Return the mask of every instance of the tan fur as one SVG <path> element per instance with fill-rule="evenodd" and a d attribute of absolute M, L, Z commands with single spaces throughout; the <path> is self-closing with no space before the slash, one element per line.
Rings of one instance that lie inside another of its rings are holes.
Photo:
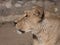
<path fill-rule="evenodd" d="M 25 11 L 24 17 L 20 20 L 17 22 L 16 27 L 17 29 L 21 29 L 22 31 L 28 32 L 31 31 L 33 34 L 35 34 L 37 37 L 38 38 L 38 43 L 39 43 L 39 45 L 55 45 L 58 37 L 58 35 L 59 33 L 58 33 L 60 29 L 59 26 L 60 26 L 60 18 L 58 18 L 57 17 L 53 15 L 53 16 L 49 12 L 45 13 L 43 21 L 41 21 L 42 19 L 41 17 L 42 17 L 42 14 L 43 14 L 43 9 L 41 7 L 38 6 L 37 7 L 33 7 L 32 10 Z M 38 45 L 38 44 L 34 44 L 34 45 Z M 36 42 L 35 40 L 34 42 Z M 41 21 L 41 22 L 40 21 Z"/>

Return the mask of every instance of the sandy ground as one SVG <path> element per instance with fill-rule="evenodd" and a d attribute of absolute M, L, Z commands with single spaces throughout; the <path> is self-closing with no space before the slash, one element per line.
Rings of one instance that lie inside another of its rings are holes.
<path fill-rule="evenodd" d="M 21 35 L 19 35 L 16 31 L 15 25 L 14 27 L 11 23 L 7 23 L 1 26 L 0 27 L 0 45 L 32 45 L 32 41 L 33 43 L 32 39 L 32 35 L 30 33 L 26 33 Z"/>

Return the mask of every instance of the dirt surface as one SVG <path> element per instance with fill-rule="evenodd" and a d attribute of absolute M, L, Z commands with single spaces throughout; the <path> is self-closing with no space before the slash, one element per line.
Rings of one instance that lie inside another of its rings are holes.
<path fill-rule="evenodd" d="M 16 32 L 16 30 L 15 26 L 11 23 L 5 23 L 7 24 L 3 24 L 2 27 L 0 24 L 0 45 L 32 45 L 32 41 L 33 43 L 32 39 L 32 35 L 29 33 L 27 33 L 20 35 Z"/>

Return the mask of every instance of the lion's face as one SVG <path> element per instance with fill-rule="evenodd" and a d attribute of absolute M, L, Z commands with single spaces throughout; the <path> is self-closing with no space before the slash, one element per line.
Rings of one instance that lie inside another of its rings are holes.
<path fill-rule="evenodd" d="M 37 33 L 38 31 L 36 30 L 38 30 L 40 25 L 39 24 L 40 20 L 41 22 L 41 15 L 42 17 L 41 11 L 43 10 L 39 9 L 39 11 L 36 7 L 36 10 L 34 7 L 34 9 L 26 11 L 25 12 L 24 16 L 23 14 L 24 17 L 20 20 L 17 22 L 16 27 L 19 31 L 25 33 L 23 32 L 28 32 Z M 41 7 L 40 6 L 40 8 L 41 8 Z"/>

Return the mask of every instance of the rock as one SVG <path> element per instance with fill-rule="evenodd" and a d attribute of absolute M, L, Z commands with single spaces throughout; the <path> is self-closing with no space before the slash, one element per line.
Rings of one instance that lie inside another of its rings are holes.
<path fill-rule="evenodd" d="M 15 7 L 21 7 L 22 5 L 17 3 L 16 2 Z"/>
<path fill-rule="evenodd" d="M 11 0 L 7 2 L 6 1 L 5 5 L 7 8 L 11 8 L 12 6 Z"/>
<path fill-rule="evenodd" d="M 5 16 L 0 16 L 0 23 L 9 22 L 14 22 L 18 17 L 22 17 L 22 15 L 8 15 L 10 16 L 7 16 L 3 17 Z"/>

